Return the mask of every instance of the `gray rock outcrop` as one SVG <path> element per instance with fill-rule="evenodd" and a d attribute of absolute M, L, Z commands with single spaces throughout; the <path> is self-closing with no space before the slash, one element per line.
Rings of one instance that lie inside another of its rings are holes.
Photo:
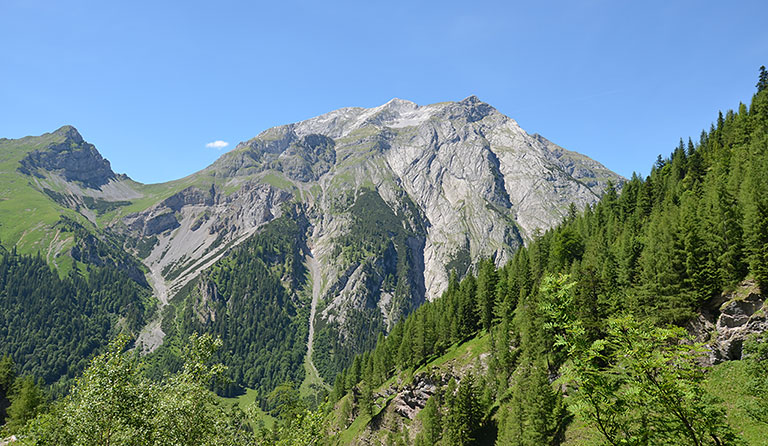
<path fill-rule="evenodd" d="M 765 296 L 761 295 L 753 283 L 745 289 L 744 295 L 734 297 L 723 304 L 720 309 L 720 314 L 714 327 L 713 339 L 710 343 L 711 349 L 710 359 L 713 364 L 728 360 L 737 360 L 742 358 L 742 351 L 743 343 L 752 335 L 768 331 L 768 317 L 765 306 Z"/>
<path fill-rule="evenodd" d="M 742 350 L 744 342 L 751 336 L 768 331 L 768 310 L 765 306 L 766 299 L 753 280 L 745 280 L 733 291 L 722 295 L 712 304 L 716 307 L 709 310 L 704 309 L 699 316 L 688 324 L 687 328 L 696 342 L 705 344 L 708 348 L 707 355 L 701 359 L 705 365 L 714 365 L 725 361 L 742 359 Z"/>
<path fill-rule="evenodd" d="M 108 183 L 118 177 L 111 169 L 109 161 L 103 158 L 93 145 L 84 141 L 82 137 L 73 126 L 64 126 L 57 130 L 54 135 L 64 137 L 63 142 L 50 145 L 44 149 L 30 152 L 20 161 L 19 171 L 29 175 L 42 176 L 40 170 L 59 173 L 68 181 L 76 181 L 89 188 L 96 189 Z"/>

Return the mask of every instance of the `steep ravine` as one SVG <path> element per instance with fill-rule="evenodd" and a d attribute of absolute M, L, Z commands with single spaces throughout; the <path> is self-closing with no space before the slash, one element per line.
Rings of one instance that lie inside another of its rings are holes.
<path fill-rule="evenodd" d="M 318 304 L 322 291 L 322 286 L 323 282 L 321 269 L 319 264 L 312 253 L 306 257 L 306 264 L 310 274 L 310 278 L 312 285 L 312 296 L 309 320 L 309 325 L 307 343 L 307 350 L 305 363 L 307 368 L 307 380 L 309 383 L 319 381 L 319 374 L 314 363 L 312 358 L 314 338 L 314 322 Z"/>

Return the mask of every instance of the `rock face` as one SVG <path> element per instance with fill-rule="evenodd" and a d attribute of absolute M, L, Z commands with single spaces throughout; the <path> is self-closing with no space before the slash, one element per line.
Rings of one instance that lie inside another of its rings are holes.
<path fill-rule="evenodd" d="M 429 398 L 436 393 L 438 386 L 445 383 L 434 383 L 431 376 L 425 375 L 423 376 L 417 375 L 410 386 L 407 386 L 399 392 L 395 396 L 391 403 L 395 412 L 402 417 L 411 420 L 415 419 L 416 415 L 424 408 Z"/>
<path fill-rule="evenodd" d="M 281 214 L 281 206 L 293 196 L 288 192 L 268 185 L 247 181 L 235 192 L 229 195 L 222 193 L 213 185 L 205 191 L 195 187 L 188 187 L 153 206 L 141 212 L 125 216 L 113 230 L 138 238 L 137 245 L 150 246 L 145 252 L 144 264 L 149 267 L 161 301 L 165 302 L 173 293 L 224 254 L 227 247 L 234 246 L 255 232 L 260 226 Z"/>
<path fill-rule="evenodd" d="M 59 173 L 68 181 L 78 182 L 92 189 L 96 189 L 106 184 L 117 177 L 110 167 L 110 163 L 102 157 L 93 145 L 86 142 L 73 126 L 65 126 L 55 131 L 54 135 L 64 136 L 64 142 L 57 144 L 53 144 L 44 149 L 30 152 L 25 158 L 21 160 L 19 169 L 23 174 L 40 175 L 39 170 L 49 171 Z"/>
<path fill-rule="evenodd" d="M 714 339 L 710 342 L 711 350 L 710 358 L 712 363 L 717 363 L 728 360 L 737 360 L 742 358 L 742 349 L 744 341 L 751 335 L 768 331 L 768 315 L 766 315 L 765 298 L 751 282 L 744 287 L 742 296 L 737 295 L 723 304 L 720 309 L 720 314 L 715 325 Z"/>
<path fill-rule="evenodd" d="M 704 312 L 688 324 L 687 328 L 696 342 L 706 344 L 709 349 L 707 356 L 701 359 L 705 365 L 712 365 L 725 361 L 742 359 L 742 350 L 743 344 L 750 336 L 768 331 L 768 317 L 765 306 L 766 296 L 762 295 L 758 287 L 753 280 L 746 280 L 733 291 L 723 295 L 713 304 L 717 307 Z"/>

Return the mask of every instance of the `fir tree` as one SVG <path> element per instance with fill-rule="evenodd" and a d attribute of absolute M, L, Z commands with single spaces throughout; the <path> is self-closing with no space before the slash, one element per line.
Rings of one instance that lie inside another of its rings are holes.
<path fill-rule="evenodd" d="M 497 271 L 495 265 L 491 259 L 487 259 L 480 262 L 478 267 L 477 288 L 477 308 L 481 327 L 486 330 L 490 330 L 491 324 L 493 320 L 493 313 L 496 302 L 497 285 L 499 280 Z"/>
<path fill-rule="evenodd" d="M 756 85 L 758 93 L 761 92 L 767 88 L 768 88 L 768 71 L 766 71 L 766 67 L 761 65 L 760 70 L 759 79 L 757 84 Z"/>
<path fill-rule="evenodd" d="M 560 392 L 552 388 L 547 375 L 546 368 L 542 365 L 528 364 L 519 368 L 510 388 L 512 394 L 508 402 L 500 407 L 498 443 L 517 446 L 537 446 L 541 445 L 556 446 L 562 443 L 564 439 L 565 429 L 570 419 L 569 415 Z"/>

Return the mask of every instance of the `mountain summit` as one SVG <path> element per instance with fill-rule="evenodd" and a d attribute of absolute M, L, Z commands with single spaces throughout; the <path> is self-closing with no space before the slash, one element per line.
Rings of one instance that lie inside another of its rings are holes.
<path fill-rule="evenodd" d="M 474 259 L 480 256 L 491 256 L 502 262 L 522 243 L 532 237 L 536 229 L 547 229 L 561 220 L 572 202 L 579 208 L 596 200 L 610 181 L 619 186 L 623 180 L 600 164 L 582 155 L 565 150 L 540 136 L 527 134 L 516 123 L 473 95 L 461 101 L 420 106 L 410 101 L 394 99 L 374 109 L 344 108 L 301 122 L 269 129 L 223 156 L 205 171 L 216 178 L 235 178 L 259 175 L 279 174 L 300 189 L 311 189 L 308 183 L 316 183 L 324 192 L 330 188 L 334 193 L 359 189 L 367 184 L 378 192 L 391 207 L 397 208 L 398 196 L 408 197 L 423 214 L 425 226 L 425 284 L 428 298 L 434 298 L 446 287 L 448 274 L 443 267 L 457 257 Z M 313 204 L 328 211 L 328 196 L 311 196 Z"/>

